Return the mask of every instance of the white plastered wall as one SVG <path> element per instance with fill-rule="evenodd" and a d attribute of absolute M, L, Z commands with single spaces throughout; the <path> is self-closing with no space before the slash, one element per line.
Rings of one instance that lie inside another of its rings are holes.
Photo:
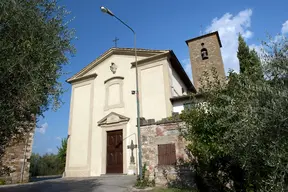
<path fill-rule="evenodd" d="M 67 159 L 66 176 L 74 177 L 83 176 L 98 176 L 102 174 L 106 174 L 106 158 L 102 158 L 106 153 L 106 132 L 115 129 L 123 129 L 123 146 L 127 147 L 132 140 L 137 144 L 136 111 L 136 95 L 132 95 L 130 91 L 135 90 L 136 81 L 135 68 L 130 65 L 135 60 L 134 56 L 120 55 L 112 55 L 90 70 L 85 76 L 97 73 L 97 77 L 93 79 L 85 80 L 79 83 L 73 83 L 72 88 L 69 131 L 70 137 L 68 141 L 68 150 Z M 139 65 L 139 81 L 141 117 L 152 118 L 158 120 L 170 116 L 173 109 L 170 100 L 172 94 L 169 73 L 169 63 L 166 58 L 164 58 L 145 64 Z M 112 112 L 114 112 L 129 118 L 130 120 L 123 125 L 117 125 L 104 128 L 98 125 L 98 121 Z M 126 150 L 126 155 L 123 149 L 123 170 L 125 175 L 129 166 L 130 150 Z M 117 97 L 117 93 L 122 94 L 122 99 L 118 94 L 118 98 L 114 99 L 110 96 L 106 102 L 107 90 Z M 118 66 L 115 74 L 111 73 L 110 66 L 112 62 Z M 138 159 L 138 151 L 137 148 L 134 152 L 136 163 Z M 117 86 L 106 86 L 109 84 L 114 85 L 118 82 Z M 145 57 L 138 57 L 139 61 Z M 108 107 L 104 105 L 108 102 Z M 109 103 L 113 105 L 109 108 Z M 74 159 L 75 155 L 79 156 Z M 121 102 L 118 106 L 117 102 Z"/>
<path fill-rule="evenodd" d="M 187 94 L 187 88 L 180 78 L 179 76 L 173 68 L 172 67 L 170 62 L 169 65 L 169 74 L 171 85 L 171 91 L 172 97 L 175 97 Z M 182 93 L 182 88 L 184 88 L 184 93 Z"/>
<path fill-rule="evenodd" d="M 69 127 L 68 132 L 69 137 L 68 140 L 67 155 L 65 175 L 68 177 L 73 176 L 80 177 L 90 176 L 90 165 L 91 143 L 92 120 L 93 102 L 93 91 L 94 89 L 93 84 L 93 80 L 90 79 L 76 84 L 72 86 L 71 102 L 70 113 Z"/>
<path fill-rule="evenodd" d="M 180 114 L 184 109 L 184 102 L 182 101 L 174 101 L 173 104 L 173 112 L 178 113 Z"/>

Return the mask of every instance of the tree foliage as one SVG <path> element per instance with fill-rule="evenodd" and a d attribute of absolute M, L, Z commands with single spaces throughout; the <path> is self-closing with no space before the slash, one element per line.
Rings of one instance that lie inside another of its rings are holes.
<path fill-rule="evenodd" d="M 38 154 L 32 153 L 30 160 L 30 176 L 37 176 L 56 175 L 62 174 L 65 170 L 66 159 L 67 143 L 67 138 L 63 138 L 61 142 L 61 146 L 56 148 L 58 148 L 58 153 L 56 154 L 48 153 L 41 156 Z"/>
<path fill-rule="evenodd" d="M 196 105 L 192 108 L 185 110 L 181 116 L 186 124 L 184 135 L 187 140 L 191 142 L 188 147 L 193 155 L 198 177 L 198 184 L 206 191 L 269 191 L 273 192 L 288 191 L 288 87 L 288 40 L 284 38 L 278 41 L 271 41 L 264 43 L 265 49 L 263 56 L 262 71 L 265 77 L 251 78 L 251 73 L 244 72 L 237 74 L 231 71 L 228 77 L 228 81 L 224 84 L 220 83 L 216 76 L 212 82 L 210 77 L 202 81 L 208 81 L 200 94 L 206 103 L 205 107 L 200 107 Z M 244 63 L 251 53 L 244 45 L 244 51 L 248 56 L 243 55 L 239 57 L 240 65 Z M 194 102 L 200 102 L 195 97 Z"/>
<path fill-rule="evenodd" d="M 66 160 L 67 144 L 67 138 L 64 138 L 63 140 L 62 138 L 61 145 L 62 146 L 58 147 L 58 152 L 57 156 L 59 160 L 60 168 L 62 171 L 63 173 L 65 169 Z"/>
<path fill-rule="evenodd" d="M 248 73 L 246 74 L 252 77 L 255 77 L 256 79 L 261 78 L 263 74 L 260 59 L 255 49 L 250 50 L 243 37 L 239 33 L 238 42 L 238 50 L 237 55 L 239 62 L 240 69 L 240 73 Z"/>
<path fill-rule="evenodd" d="M 238 39 L 238 49 L 237 56 L 239 61 L 240 73 L 244 73 L 247 69 L 251 65 L 249 55 L 250 57 L 250 52 L 249 48 L 241 34 L 239 34 Z"/>
<path fill-rule="evenodd" d="M 67 22 L 66 17 L 68 13 L 64 7 L 59 6 L 57 0 L 6 0 L 0 2 L 0 86 L 1 87 L 0 98 L 0 160 L 5 147 L 12 137 L 22 136 L 24 132 L 30 131 L 31 126 L 26 126 L 25 122 L 30 122 L 34 120 L 36 116 L 42 115 L 51 105 L 55 109 L 59 107 L 61 103 L 60 96 L 63 91 L 61 84 L 58 80 L 63 73 L 62 66 L 68 63 L 68 56 L 74 53 L 74 49 L 70 42 L 74 38 L 73 31 L 63 22 Z"/>
<path fill-rule="evenodd" d="M 31 177 L 38 176 L 58 175 L 60 175 L 63 173 L 62 170 L 60 163 L 59 165 L 59 160 L 56 154 L 48 154 L 48 153 L 41 156 L 38 154 L 32 153 L 30 160 L 30 175 Z"/>

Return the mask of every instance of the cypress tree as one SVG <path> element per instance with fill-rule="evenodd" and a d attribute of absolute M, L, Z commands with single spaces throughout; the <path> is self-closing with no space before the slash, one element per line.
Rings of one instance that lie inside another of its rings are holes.
<path fill-rule="evenodd" d="M 254 50 L 256 49 L 252 49 L 251 51 L 250 49 L 250 65 L 249 69 L 250 75 L 252 75 L 256 77 L 257 79 L 262 78 L 263 78 L 263 72 L 261 66 L 261 62 L 259 57 L 256 51 Z"/>
<path fill-rule="evenodd" d="M 238 42 L 239 44 L 238 49 L 237 56 L 239 60 L 240 69 L 240 73 L 246 73 L 250 76 L 257 77 L 255 78 L 260 78 L 262 77 L 261 62 L 259 57 L 255 49 L 250 50 L 243 37 L 239 33 Z"/>
<path fill-rule="evenodd" d="M 243 73 L 248 70 L 250 63 L 250 52 L 249 48 L 244 39 L 241 35 L 240 33 L 238 39 L 239 46 L 238 44 L 238 49 L 237 56 L 239 60 L 240 69 L 240 73 Z"/>

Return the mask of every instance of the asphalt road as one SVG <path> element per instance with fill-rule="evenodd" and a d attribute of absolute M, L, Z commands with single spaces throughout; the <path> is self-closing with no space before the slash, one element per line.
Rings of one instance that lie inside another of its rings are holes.
<path fill-rule="evenodd" d="M 4 186 L 0 186 L 0 192 L 124 192 L 129 190 L 136 180 L 136 176 L 106 176 L 104 177 L 82 178 L 64 178 L 48 180 L 35 182 L 22 185 Z"/>

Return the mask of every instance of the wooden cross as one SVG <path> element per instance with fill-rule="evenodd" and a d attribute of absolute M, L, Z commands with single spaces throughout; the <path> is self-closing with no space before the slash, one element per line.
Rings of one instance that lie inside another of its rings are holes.
<path fill-rule="evenodd" d="M 116 36 L 115 39 L 112 41 L 115 43 L 115 47 L 117 47 L 117 41 L 119 40 Z"/>
<path fill-rule="evenodd" d="M 136 146 L 138 145 L 134 145 L 133 142 L 133 140 L 131 140 L 131 144 L 126 147 L 129 149 L 131 149 L 131 153 L 130 162 L 131 164 L 135 164 L 135 159 L 133 154 L 133 150 L 138 147 Z"/>

